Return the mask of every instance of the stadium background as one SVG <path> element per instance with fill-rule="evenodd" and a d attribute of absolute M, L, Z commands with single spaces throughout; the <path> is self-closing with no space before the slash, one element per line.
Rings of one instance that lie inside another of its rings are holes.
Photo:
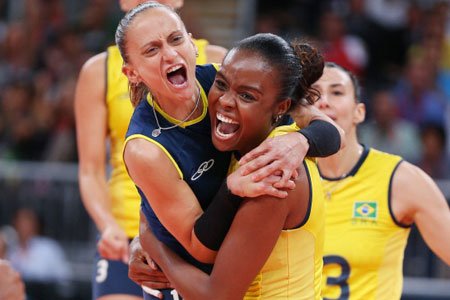
<path fill-rule="evenodd" d="M 448 139 L 450 95 L 450 22 L 448 1 L 370 0 L 277 0 L 187 0 L 180 14 L 194 37 L 204 37 L 214 44 L 231 47 L 234 41 L 256 32 L 273 32 L 289 38 L 305 38 L 317 44 L 327 58 L 345 65 L 359 75 L 364 87 L 363 98 L 368 107 L 368 124 L 362 131 L 362 139 L 369 145 L 399 154 L 422 167 L 436 180 L 449 201 L 450 197 L 450 172 Z M 77 179 L 77 163 L 73 108 L 73 95 L 79 69 L 87 58 L 102 51 L 113 42 L 114 31 L 122 15 L 117 0 L 0 0 L 0 225 L 7 236 L 12 237 L 12 216 L 20 207 L 30 207 L 37 211 L 43 224 L 43 235 L 53 238 L 62 245 L 72 269 L 71 281 L 55 289 L 55 284 L 28 286 L 45 292 L 46 286 L 54 299 L 88 299 L 91 262 L 95 246 L 96 231 L 81 203 Z M 414 228 L 406 252 L 404 272 L 406 277 L 404 299 L 450 299 L 450 270 L 434 256 Z M 404 114 L 405 108 L 412 108 L 411 114 Z M 431 107 L 429 114 L 424 113 L 427 104 Z"/>

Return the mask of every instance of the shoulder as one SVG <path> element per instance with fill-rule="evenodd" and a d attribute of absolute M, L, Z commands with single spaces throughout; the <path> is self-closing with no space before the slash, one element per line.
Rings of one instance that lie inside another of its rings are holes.
<path fill-rule="evenodd" d="M 106 70 L 107 52 L 102 52 L 91 57 L 82 65 L 79 76 L 81 80 L 86 79 L 92 85 L 98 85 L 99 79 L 106 77 Z"/>
<path fill-rule="evenodd" d="M 227 49 L 221 46 L 216 45 L 212 45 L 208 44 L 205 49 L 207 57 L 207 61 L 210 63 L 222 63 L 223 59 L 225 56 L 227 52 Z"/>
<path fill-rule="evenodd" d="M 431 177 L 418 167 L 406 161 L 402 161 L 399 165 L 393 177 L 392 184 L 392 194 L 391 194 L 394 213 L 397 220 L 404 224 L 411 224 L 413 221 L 414 215 L 417 211 L 421 210 L 424 205 L 432 205 L 433 201 L 441 196 L 439 189 Z"/>
<path fill-rule="evenodd" d="M 105 67 L 107 56 L 107 52 L 102 52 L 89 58 L 83 65 L 81 71 L 82 72 L 105 72 Z"/>
<path fill-rule="evenodd" d="M 154 141 L 147 137 L 143 136 L 137 136 L 132 138 L 127 141 L 125 150 L 128 157 L 132 160 L 143 161 L 147 161 L 151 162 L 153 161 L 157 161 L 162 153 L 157 149 L 159 148 L 155 146 Z"/>
<path fill-rule="evenodd" d="M 218 69 L 220 67 L 216 64 L 206 64 L 204 65 L 197 65 L 196 70 L 196 77 L 200 84 L 208 95 L 209 91 L 209 90 L 213 83 Z"/>

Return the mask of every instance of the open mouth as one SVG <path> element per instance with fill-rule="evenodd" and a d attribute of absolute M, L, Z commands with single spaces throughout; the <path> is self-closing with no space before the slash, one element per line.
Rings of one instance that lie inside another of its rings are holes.
<path fill-rule="evenodd" d="M 232 136 L 237 132 L 240 127 L 240 125 L 238 122 L 231 119 L 219 113 L 216 114 L 217 122 L 216 131 L 217 135 L 223 138 L 228 138 Z"/>
<path fill-rule="evenodd" d="M 180 86 L 186 83 L 187 80 L 186 69 L 183 65 L 175 65 L 167 70 L 167 78 L 170 83 L 176 86 Z"/>

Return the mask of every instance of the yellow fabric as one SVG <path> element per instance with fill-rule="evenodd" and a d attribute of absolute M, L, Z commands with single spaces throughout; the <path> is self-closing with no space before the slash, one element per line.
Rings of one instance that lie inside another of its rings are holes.
<path fill-rule="evenodd" d="M 112 46 L 107 49 L 108 56 L 106 70 L 107 78 L 106 101 L 108 113 L 108 126 L 110 141 L 110 156 L 109 160 L 111 168 L 111 176 L 109 182 L 109 188 L 112 213 L 118 223 L 125 231 L 129 237 L 133 237 L 138 234 L 140 197 L 134 184 L 129 177 L 123 162 L 122 152 L 125 136 L 133 110 L 129 96 L 128 87 L 128 80 L 121 70 L 123 62 L 117 46 Z"/>
<path fill-rule="evenodd" d="M 326 299 L 362 299 L 366 300 L 375 299 L 400 299 L 402 287 L 402 266 L 404 250 L 409 232 L 409 228 L 401 227 L 394 222 L 389 211 L 389 196 L 390 184 L 393 173 L 401 158 L 393 155 L 370 149 L 368 156 L 354 175 L 340 180 L 323 180 L 324 190 L 326 194 L 326 217 L 324 259 L 322 296 Z M 335 281 L 339 276 L 342 280 L 338 285 Z"/>
<path fill-rule="evenodd" d="M 309 217 L 303 225 L 295 229 L 283 230 L 271 254 L 260 272 L 256 277 L 250 286 L 244 298 L 245 300 L 262 299 L 320 299 L 320 293 L 322 270 L 322 258 L 324 235 L 324 205 L 323 192 L 320 177 L 315 162 L 308 157 L 305 161 L 312 189 L 312 204 Z M 285 134 L 300 129 L 294 124 L 290 126 L 282 126 L 277 128 L 271 133 L 269 137 Z"/>
<path fill-rule="evenodd" d="M 198 54 L 196 62 L 199 66 L 200 65 L 208 63 L 207 57 L 206 48 L 209 44 L 209 43 L 207 40 L 203 39 L 193 39 L 193 41 L 195 45 L 197 48 L 197 52 Z"/>
<path fill-rule="evenodd" d="M 108 127 L 110 139 L 110 155 L 109 162 L 112 170 L 109 182 L 109 190 L 111 202 L 112 213 L 118 223 L 125 231 L 127 235 L 131 238 L 138 234 L 139 219 L 140 197 L 134 184 L 129 177 L 123 162 L 122 152 L 125 136 L 133 110 L 129 96 L 128 80 L 122 72 L 123 61 L 117 46 L 112 46 L 107 49 L 108 55 L 106 69 L 107 78 L 106 89 L 106 101 L 108 112 Z M 208 41 L 203 39 L 193 40 L 198 50 L 197 64 L 207 64 L 206 48 Z"/>

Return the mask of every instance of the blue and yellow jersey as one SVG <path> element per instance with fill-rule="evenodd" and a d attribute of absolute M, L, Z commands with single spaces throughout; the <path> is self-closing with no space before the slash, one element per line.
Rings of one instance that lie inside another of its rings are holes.
<path fill-rule="evenodd" d="M 109 194 L 111 201 L 112 214 L 118 223 L 125 231 L 128 236 L 132 238 L 138 234 L 139 220 L 140 197 L 132 180 L 130 179 L 123 162 L 122 151 L 126 133 L 133 110 L 129 95 L 128 79 L 122 72 L 123 61 L 117 46 L 110 46 L 107 50 L 106 75 L 106 102 L 108 114 L 108 132 L 110 139 L 110 150 L 109 163 L 112 169 L 109 181 Z M 197 64 L 203 64 L 207 63 L 206 48 L 209 42 L 203 39 L 195 40 L 194 38 L 194 43 L 198 50 Z"/>
<path fill-rule="evenodd" d="M 250 286 L 244 298 L 248 300 L 255 299 L 293 299 L 297 300 L 306 299 L 321 299 L 320 292 L 323 261 L 322 262 L 324 237 L 324 199 L 321 181 L 315 161 L 310 158 L 306 158 L 304 164 L 309 180 L 311 191 L 309 209 L 304 221 L 296 228 L 282 231 L 272 252 L 263 267 Z M 294 124 L 289 126 L 280 126 L 271 133 L 269 137 L 285 134 L 289 132 L 298 131 L 298 127 Z"/>
<path fill-rule="evenodd" d="M 324 252 L 324 262 L 322 296 L 326 299 L 378 299 L 400 299 L 402 288 L 402 277 L 403 255 L 410 229 L 400 224 L 393 218 L 390 203 L 390 198 L 392 178 L 396 169 L 401 161 L 400 157 L 378 151 L 374 149 L 365 149 L 358 163 L 346 177 L 337 179 L 323 178 L 323 182 L 326 201 L 326 229 Z"/>
<path fill-rule="evenodd" d="M 197 66 L 196 77 L 201 89 L 201 100 L 203 104 L 203 113 L 199 117 L 168 130 L 163 131 L 158 137 L 151 136 L 153 130 L 159 128 L 153 114 L 152 101 L 147 96 L 147 101 L 141 101 L 136 108 L 131 120 L 127 135 L 126 143 L 132 139 L 141 138 L 149 141 L 162 149 L 178 171 L 180 179 L 185 180 L 196 196 L 202 208 L 206 209 L 225 178 L 230 161 L 231 153 L 221 152 L 215 149 L 211 139 L 211 128 L 210 121 L 207 111 L 208 104 L 207 95 L 217 72 L 217 65 Z M 148 200 L 140 190 L 142 199 L 141 208 L 157 238 L 163 242 L 183 258 L 192 264 L 206 271 L 210 271 L 210 265 L 206 265 L 196 261 L 166 229 L 161 223 L 152 209 Z M 161 127 L 168 127 L 179 122 L 163 112 L 155 102 L 155 110 Z"/>

